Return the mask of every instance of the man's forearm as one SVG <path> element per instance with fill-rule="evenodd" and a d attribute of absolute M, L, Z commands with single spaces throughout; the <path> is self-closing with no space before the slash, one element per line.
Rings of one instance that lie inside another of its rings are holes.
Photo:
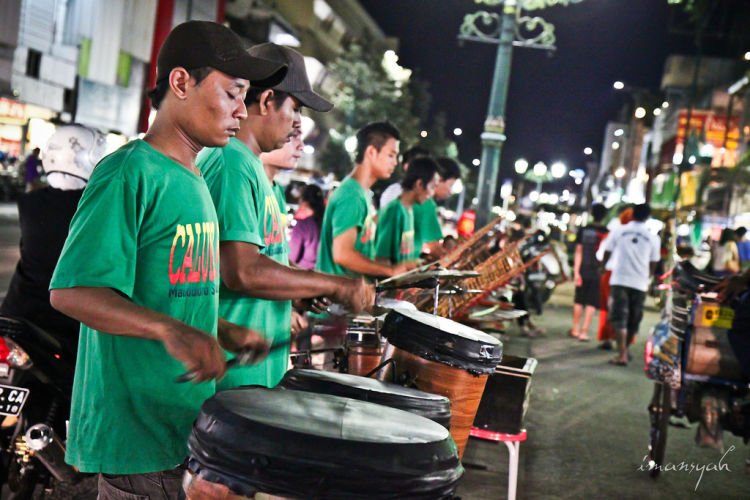
<path fill-rule="evenodd" d="M 339 265 L 351 271 L 361 275 L 380 277 L 389 277 L 392 273 L 392 267 L 388 264 L 370 260 L 356 250 L 353 249 L 346 252 L 342 252 L 343 255 L 337 255 L 334 252 L 334 261 Z"/>
<path fill-rule="evenodd" d="M 582 262 L 583 258 L 583 248 L 581 244 L 577 244 L 575 248 L 574 259 L 574 276 L 579 276 Z"/>
<path fill-rule="evenodd" d="M 294 268 L 281 264 L 264 255 L 259 255 L 250 262 L 245 262 L 239 272 L 231 272 L 222 262 L 222 273 L 226 286 L 232 290 L 249 296 L 271 300 L 292 300 L 334 295 L 340 288 L 348 284 L 348 280 L 338 277 L 321 273 Z"/>
<path fill-rule="evenodd" d="M 176 320 L 166 315 L 138 305 L 120 295 L 110 288 L 98 287 L 74 287 L 76 288 L 55 289 L 51 291 L 51 305 L 60 312 L 77 320 L 93 329 L 111 334 L 135 337 L 156 340 L 161 340 L 167 331 L 175 326 Z"/>

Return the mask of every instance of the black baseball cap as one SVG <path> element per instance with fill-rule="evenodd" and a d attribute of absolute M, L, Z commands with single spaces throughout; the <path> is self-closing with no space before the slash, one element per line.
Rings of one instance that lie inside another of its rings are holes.
<path fill-rule="evenodd" d="M 188 70 L 204 67 L 210 67 L 235 78 L 243 78 L 249 80 L 253 86 L 268 87 L 280 83 L 288 71 L 285 64 L 248 54 L 241 39 L 232 30 L 218 23 L 206 21 L 188 21 L 175 27 L 169 34 L 160 49 L 157 61 L 157 82 L 167 77 L 173 68 L 182 67 Z"/>
<path fill-rule="evenodd" d="M 312 90 L 307 74 L 304 57 L 294 49 L 269 42 L 250 47 L 247 51 L 252 56 L 276 62 L 287 66 L 288 70 L 283 79 L 278 83 L 267 87 L 288 93 L 294 97 L 303 105 L 316 111 L 325 112 L 329 111 L 333 108 L 333 104 Z"/>

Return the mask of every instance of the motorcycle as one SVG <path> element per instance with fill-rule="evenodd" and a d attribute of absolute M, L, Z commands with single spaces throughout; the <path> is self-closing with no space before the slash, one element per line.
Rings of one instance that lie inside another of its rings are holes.
<path fill-rule="evenodd" d="M 70 408 L 78 338 L 72 339 L 46 331 L 23 319 L 0 316 L 0 439 L 0 482 L 3 498 L 18 500 L 45 498 L 96 498 L 97 475 L 83 474 L 64 462 L 67 421 Z"/>
<path fill-rule="evenodd" d="M 566 280 L 567 273 L 562 261 L 558 255 L 559 250 L 555 248 L 554 244 L 541 232 L 537 232 L 526 240 L 521 247 L 520 252 L 524 262 L 531 262 L 524 274 L 526 302 L 531 309 L 535 310 L 537 315 L 541 315 L 544 305 L 548 301 L 557 285 Z"/>

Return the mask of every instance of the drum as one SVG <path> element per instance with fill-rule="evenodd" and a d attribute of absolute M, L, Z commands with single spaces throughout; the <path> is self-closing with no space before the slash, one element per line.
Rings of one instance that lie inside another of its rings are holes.
<path fill-rule="evenodd" d="M 488 376 L 494 372 L 502 357 L 502 342 L 482 332 L 445 318 L 432 315 L 423 312 L 396 309 L 386 317 L 382 332 L 392 347 L 392 357 L 395 367 L 397 379 L 424 391 L 442 395 L 450 398 L 452 415 L 450 423 L 450 430 L 461 457 L 469 437 L 469 433 L 481 399 Z"/>
<path fill-rule="evenodd" d="M 257 387 L 244 387 L 218 393 L 203 404 L 188 442 L 189 453 L 186 493 L 189 500 L 216 500 L 237 495 L 251 498 L 257 493 L 302 499 L 381 499 L 400 498 L 423 499 L 447 499 L 452 497 L 463 471 L 454 442 L 445 428 L 432 421 L 405 411 L 332 395 Z"/>
<path fill-rule="evenodd" d="M 359 376 L 303 369 L 295 369 L 287 372 L 278 387 L 286 389 L 341 396 L 399 409 L 422 416 L 449 428 L 451 415 L 450 401 L 447 397 Z"/>
<path fill-rule="evenodd" d="M 346 339 L 347 372 L 354 375 L 364 376 L 373 370 L 380 364 L 385 346 L 385 340 L 379 334 L 376 326 L 351 326 L 347 328 Z"/>

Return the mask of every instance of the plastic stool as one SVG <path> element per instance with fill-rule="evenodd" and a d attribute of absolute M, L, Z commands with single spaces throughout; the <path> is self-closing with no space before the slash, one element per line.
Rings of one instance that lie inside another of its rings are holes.
<path fill-rule="evenodd" d="M 470 431 L 470 436 L 480 439 L 504 443 L 508 449 L 509 457 L 508 490 L 508 500 L 515 500 L 517 487 L 517 479 L 520 449 L 520 443 L 527 439 L 527 433 L 525 429 L 517 434 L 505 434 L 472 427 Z"/>

